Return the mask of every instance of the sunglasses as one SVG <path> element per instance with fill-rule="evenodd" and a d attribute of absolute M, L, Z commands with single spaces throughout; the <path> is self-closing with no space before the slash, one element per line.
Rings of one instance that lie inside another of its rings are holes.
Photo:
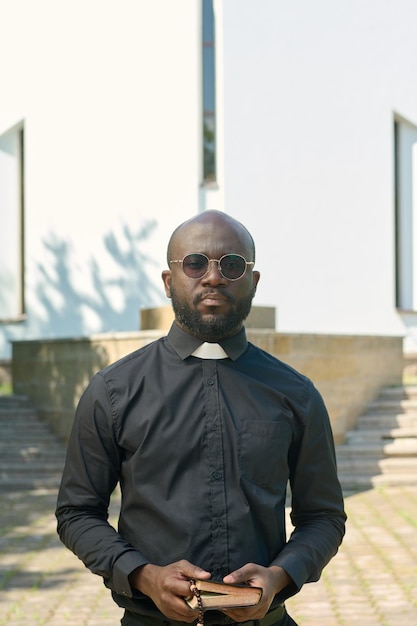
<path fill-rule="evenodd" d="M 192 253 L 187 255 L 181 260 L 172 260 L 168 263 L 181 263 L 183 271 L 187 277 L 194 279 L 202 279 L 209 271 L 211 261 L 217 264 L 218 269 L 223 278 L 232 281 L 242 278 L 246 272 L 248 264 L 254 266 L 254 262 L 248 262 L 243 256 L 236 254 L 228 254 L 224 255 L 219 259 L 210 259 L 205 255 L 201 253 Z"/>

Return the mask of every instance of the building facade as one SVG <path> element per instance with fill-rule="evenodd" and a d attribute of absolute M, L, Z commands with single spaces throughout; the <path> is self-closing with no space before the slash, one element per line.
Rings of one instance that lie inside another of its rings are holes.
<path fill-rule="evenodd" d="M 276 307 L 279 332 L 405 336 L 405 350 L 417 352 L 417 81 L 416 4 L 411 0 L 373 0 L 363 3 L 300 0 L 297 4 L 272 0 L 119 0 L 58 0 L 0 0 L 0 59 L 0 121 L 0 359 L 10 356 L 10 340 L 85 336 L 91 333 L 138 330 L 141 308 L 166 304 L 159 273 L 166 267 L 165 252 L 169 234 L 178 223 L 207 208 L 221 209 L 247 224 L 257 242 L 257 267 L 262 273 L 255 304 Z"/>

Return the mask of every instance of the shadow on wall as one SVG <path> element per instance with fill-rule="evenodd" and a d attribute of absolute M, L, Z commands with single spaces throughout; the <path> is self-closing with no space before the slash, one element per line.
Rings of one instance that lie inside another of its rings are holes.
<path fill-rule="evenodd" d="M 13 278 L 11 274 L 6 270 L 8 269 L 2 267 L 0 274 L 0 320 L 4 320 L 13 316 L 10 313 L 10 301 L 14 295 L 14 291 Z"/>
<path fill-rule="evenodd" d="M 97 256 L 91 256 L 85 269 L 81 268 L 69 242 L 52 234 L 44 242 L 44 246 L 51 259 L 51 263 L 42 262 L 37 265 L 40 276 L 36 290 L 36 296 L 45 311 L 45 316 L 37 322 L 37 335 L 46 337 L 83 336 L 92 332 L 108 332 L 132 330 L 138 330 L 139 308 L 162 302 L 162 293 L 149 278 L 149 268 L 156 263 L 141 250 L 142 245 L 150 236 L 156 225 L 156 221 L 148 221 L 136 233 L 124 222 L 118 236 L 113 232 L 108 233 L 103 239 L 106 265 L 105 272 Z M 88 272 L 90 289 L 76 287 L 76 270 L 82 273 Z"/>
<path fill-rule="evenodd" d="M 35 295 L 45 312 L 42 318 L 29 320 L 31 334 L 40 339 L 13 341 L 12 374 L 14 393 L 28 396 L 38 409 L 41 418 L 47 420 L 55 432 L 63 438 L 67 436 L 67 425 L 72 423 L 74 410 L 82 393 L 94 374 L 114 359 L 105 346 L 91 336 L 90 327 L 94 327 L 94 333 L 104 333 L 139 330 L 139 309 L 163 298 L 148 274 L 153 262 L 143 251 L 144 244 L 149 238 L 157 223 L 151 221 L 146 223 L 135 233 L 128 225 L 122 223 L 122 228 L 106 235 L 103 241 L 103 249 L 106 256 L 101 265 L 98 251 L 89 258 L 84 274 L 87 281 L 78 286 L 76 277 L 80 264 L 70 242 L 51 234 L 44 242 L 45 258 L 37 266 L 40 274 Z"/>

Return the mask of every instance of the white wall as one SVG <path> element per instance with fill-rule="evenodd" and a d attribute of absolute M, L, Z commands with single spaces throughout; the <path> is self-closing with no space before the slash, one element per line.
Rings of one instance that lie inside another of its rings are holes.
<path fill-rule="evenodd" d="M 242 220 L 255 235 L 262 278 L 255 303 L 277 306 L 280 331 L 401 334 L 405 328 L 395 308 L 393 149 L 393 112 L 417 125 L 417 38 L 415 34 L 417 6 L 413 0 L 330 1 L 216 0 L 218 81 L 219 189 L 205 194 L 201 191 L 200 1 L 188 0 L 71 0 L 0 0 L 0 96 L 0 134 L 24 120 L 26 148 L 26 284 L 27 322 L 0 326 L 0 358 L 10 353 L 8 339 L 21 337 L 62 336 L 138 328 L 139 308 L 166 302 L 159 275 L 164 264 L 165 246 L 173 228 L 203 207 L 223 209 Z"/>
<path fill-rule="evenodd" d="M 395 307 L 394 258 L 393 136 L 393 111 L 398 112 L 415 123 L 417 119 L 417 40 L 415 33 L 417 6 L 413 0 L 352 2 L 336 2 L 329 0 L 290 2 L 230 0 L 223 5 L 224 58 L 225 198 L 227 211 L 240 218 L 252 228 L 258 243 L 258 265 L 263 275 L 258 294 L 258 302 L 278 306 L 278 329 L 307 332 L 364 333 L 396 333 L 404 331 Z"/>
<path fill-rule="evenodd" d="M 8 339 L 17 337 L 66 336 L 111 330 L 138 329 L 140 306 L 166 302 L 159 275 L 165 260 L 166 243 L 173 227 L 196 212 L 199 200 L 200 164 L 200 16 L 198 3 L 167 0 L 70 0 L 12 0 L 0 0 L 0 59 L 0 134 L 19 121 L 24 119 L 26 144 L 26 280 L 27 322 L 0 326 L 0 357 L 9 353 Z M 148 226 L 141 238 L 129 246 L 129 239 Z"/>

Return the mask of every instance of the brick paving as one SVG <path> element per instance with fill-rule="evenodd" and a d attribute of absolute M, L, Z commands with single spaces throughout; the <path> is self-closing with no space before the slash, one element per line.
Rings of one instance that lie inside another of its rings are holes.
<path fill-rule="evenodd" d="M 37 426 L 34 416 L 15 413 L 11 420 L 10 406 L 6 405 L 0 412 L 1 433 L 0 438 L 0 626 L 118 626 L 122 612 L 115 604 L 100 578 L 90 573 L 76 557 L 61 544 L 56 533 L 55 508 L 57 479 L 50 474 L 51 457 L 58 454 L 58 469 L 62 463 L 61 455 L 43 433 L 37 440 L 33 439 Z M 287 602 L 287 608 L 299 626 L 349 626 L 356 620 L 363 626 L 417 626 L 417 475 L 414 484 L 399 486 L 381 486 L 361 492 L 346 494 L 346 507 L 348 515 L 347 534 L 339 552 L 325 570 L 320 582 L 306 585 L 299 594 Z M 118 499 L 116 495 L 111 506 L 111 521 L 115 524 L 117 519 Z M 19 437 L 9 432 L 14 421 Z M 44 475 L 40 475 L 40 465 L 45 462 Z M 38 466 L 33 464 L 38 455 Z"/>
<path fill-rule="evenodd" d="M 54 515 L 56 490 L 8 493 L 0 495 L 0 625 L 17 626 L 113 626 L 120 624 L 121 610 L 115 605 L 100 578 L 90 573 L 78 559 L 60 543 L 56 533 L 56 521 Z"/>
<path fill-rule="evenodd" d="M 306 585 L 300 594 L 287 602 L 287 609 L 300 626 L 346 626 L 357 620 L 364 626 L 417 626 L 417 486 L 383 487 L 347 496 L 346 503 L 349 519 L 346 538 L 338 554 L 325 570 L 320 582 Z M 120 623 L 121 611 L 113 602 L 108 591 L 103 585 L 100 578 L 90 573 L 76 557 L 61 545 L 56 534 L 54 512 L 56 491 L 7 492 L 0 497 L 0 625 L 29 626 L 115 626 Z M 113 504 L 112 519 L 116 520 L 117 498 Z"/>
<path fill-rule="evenodd" d="M 301 626 L 348 626 L 356 621 L 363 626 L 417 626 L 417 480 L 416 476 L 416 486 L 390 487 L 380 487 L 346 497 L 346 507 L 348 519 L 346 536 L 337 556 L 333 559 L 324 571 L 320 582 L 304 586 L 300 594 L 287 602 L 287 608 Z"/>

